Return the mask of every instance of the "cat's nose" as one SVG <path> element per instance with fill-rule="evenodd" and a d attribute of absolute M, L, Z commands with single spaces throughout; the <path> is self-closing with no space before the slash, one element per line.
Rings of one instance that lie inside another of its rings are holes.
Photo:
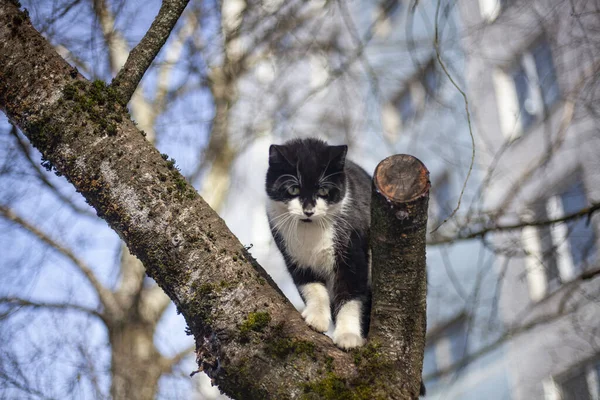
<path fill-rule="evenodd" d="M 304 214 L 308 217 L 312 217 L 310 216 L 314 215 L 314 211 L 312 210 L 304 210 Z"/>

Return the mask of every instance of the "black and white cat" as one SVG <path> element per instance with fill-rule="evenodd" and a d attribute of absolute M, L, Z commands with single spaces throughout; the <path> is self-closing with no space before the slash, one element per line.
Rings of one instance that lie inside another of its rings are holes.
<path fill-rule="evenodd" d="M 348 349 L 363 345 L 368 331 L 371 295 L 370 290 L 370 262 L 368 236 L 370 221 L 371 178 L 363 169 L 346 159 L 347 146 L 331 146 L 322 140 L 310 138 L 290 140 L 282 145 L 271 145 L 269 153 L 269 167 L 266 178 L 266 189 L 268 196 L 267 214 L 274 239 L 284 258 L 288 269 L 306 305 L 302 315 L 309 326 L 320 332 L 326 332 L 333 317 L 334 322 L 333 341 L 339 348 Z"/>

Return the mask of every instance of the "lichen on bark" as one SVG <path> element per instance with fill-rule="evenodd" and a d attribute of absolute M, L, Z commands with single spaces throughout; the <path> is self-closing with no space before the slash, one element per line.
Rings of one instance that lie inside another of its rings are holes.
<path fill-rule="evenodd" d="M 0 107 L 40 151 L 53 169 L 68 179 L 87 201 L 127 244 L 130 251 L 142 261 L 148 273 L 170 297 L 186 320 L 189 331 L 195 337 L 199 367 L 209 374 L 224 392 L 235 398 L 327 398 L 331 386 L 351 396 L 385 396 L 402 398 L 392 375 L 397 374 L 413 378 L 414 374 L 376 367 L 385 365 L 387 351 L 380 351 L 381 361 L 367 357 L 369 347 L 358 352 L 366 352 L 356 365 L 356 353 L 347 353 L 336 348 L 329 338 L 308 328 L 299 314 L 266 273 L 247 252 L 223 221 L 184 180 L 173 161 L 165 158 L 148 142 L 130 119 L 126 109 L 103 82 L 88 82 L 60 57 L 32 26 L 26 16 L 7 0 L 0 0 Z M 246 327 L 246 334 L 240 333 L 240 327 Z M 374 256 L 374 264 L 382 261 Z"/>

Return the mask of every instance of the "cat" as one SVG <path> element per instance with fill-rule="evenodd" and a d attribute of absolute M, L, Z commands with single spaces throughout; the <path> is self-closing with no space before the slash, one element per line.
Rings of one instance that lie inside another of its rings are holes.
<path fill-rule="evenodd" d="M 282 145 L 271 145 L 269 152 L 269 166 L 266 177 L 266 190 L 268 197 L 267 214 L 272 234 L 295 284 L 305 303 L 302 315 L 308 325 L 315 330 L 321 332 L 327 331 L 332 320 L 334 324 L 332 339 L 337 346 L 343 349 L 350 349 L 363 345 L 368 331 L 371 307 L 369 234 L 370 220 L 371 178 L 361 167 L 346 159 L 347 145 L 332 146 L 317 138 L 291 139 Z"/>

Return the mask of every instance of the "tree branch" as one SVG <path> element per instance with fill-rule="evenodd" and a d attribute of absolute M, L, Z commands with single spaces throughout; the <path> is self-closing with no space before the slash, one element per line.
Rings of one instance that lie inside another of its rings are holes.
<path fill-rule="evenodd" d="M 539 227 L 547 226 L 579 219 L 584 217 L 591 218 L 594 213 L 600 210 L 600 203 L 594 203 L 592 206 L 584 208 L 576 212 L 571 213 L 559 218 L 537 221 L 522 221 L 514 224 L 504 225 L 497 225 L 466 233 L 460 233 L 455 236 L 448 236 L 433 240 L 428 242 L 428 245 L 438 245 L 451 243 L 460 240 L 470 240 L 485 237 L 487 234 L 497 232 L 503 232 L 521 229 L 528 226 Z"/>
<path fill-rule="evenodd" d="M 147 288 L 143 288 L 140 293 L 139 306 L 138 305 L 140 312 L 146 320 L 155 324 L 158 323 L 161 317 L 167 308 L 171 304 L 171 300 L 159 286 L 154 286 Z"/>
<path fill-rule="evenodd" d="M 530 331 L 555 322 L 559 320 L 575 313 L 582 306 L 589 303 L 586 301 L 577 303 L 568 308 L 566 304 L 574 291 L 582 281 L 588 280 L 600 275 L 600 269 L 597 268 L 581 275 L 577 280 L 569 282 L 563 289 L 563 296 L 556 311 L 538 316 L 528 321 L 523 323 L 526 315 L 516 319 L 517 323 L 505 329 L 504 333 L 496 339 L 484 345 L 475 351 L 470 353 L 462 359 L 429 375 L 422 377 L 426 381 L 446 376 L 459 370 L 465 366 L 496 349 L 508 341 L 513 340 L 517 337 Z"/>
<path fill-rule="evenodd" d="M 72 209 L 75 213 L 89 217 L 96 217 L 95 213 L 92 212 L 90 208 L 81 208 L 59 190 L 46 176 L 39 166 L 38 162 L 34 161 L 30 153 L 30 146 L 19 135 L 15 126 L 11 125 L 10 133 L 14 136 L 22 153 L 30 165 L 34 170 L 40 181 L 61 201 Z"/>
<path fill-rule="evenodd" d="M 18 225 L 61 254 L 72 262 L 79 270 L 95 290 L 101 303 L 110 314 L 116 312 L 119 308 L 113 296 L 112 292 L 103 286 L 90 268 L 69 249 L 63 246 L 55 241 L 45 233 L 36 227 L 15 214 L 12 210 L 0 204 L 0 215 L 12 222 Z"/>
<path fill-rule="evenodd" d="M 65 303 L 45 302 L 33 301 L 16 297 L 0 297 L 0 305 L 6 305 L 14 307 L 19 307 L 40 308 L 45 309 L 68 310 L 81 312 L 98 318 L 105 322 L 105 319 L 101 312 L 90 308 L 71 303 Z"/>
<path fill-rule="evenodd" d="M 164 374 L 173 373 L 173 369 L 186 357 L 192 354 L 195 350 L 195 346 L 191 346 L 184 349 L 176 354 L 170 358 L 163 358 L 161 364 L 162 369 Z"/>
<path fill-rule="evenodd" d="M 163 0 L 161 7 L 157 16 L 153 22 L 150 28 L 140 42 L 131 52 L 124 66 L 113 80 L 111 85 L 117 92 L 122 103 L 127 103 L 133 94 L 146 71 L 153 61 L 168 38 L 170 33 L 190 0 Z"/>

